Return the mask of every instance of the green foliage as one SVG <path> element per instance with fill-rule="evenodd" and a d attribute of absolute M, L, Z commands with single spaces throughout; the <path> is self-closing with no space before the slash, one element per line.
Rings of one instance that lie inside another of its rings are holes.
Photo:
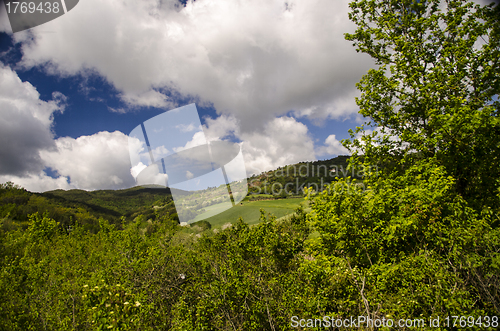
<path fill-rule="evenodd" d="M 304 244 L 309 232 L 303 211 L 299 210 L 296 215 L 289 221 L 278 223 L 273 217 L 267 218 L 264 211 L 261 212 L 261 223 L 251 228 L 241 221 L 214 236 L 200 239 L 198 251 L 201 255 L 196 257 L 194 273 L 185 275 L 184 294 L 176 305 L 174 318 L 172 322 L 173 330 L 182 330 L 189 328 L 196 330 L 210 329 L 239 330 L 283 329 L 288 327 L 290 314 L 296 309 L 294 298 L 300 295 L 300 289 L 295 282 L 298 276 L 301 257 L 300 253 L 304 250 Z"/>
<path fill-rule="evenodd" d="M 42 193 L 31 193 L 9 182 L 0 185 L 0 213 L 1 227 L 8 231 L 27 227 L 29 222 L 28 215 L 36 213 L 46 215 L 60 224 L 61 228 L 67 230 L 77 224 L 84 227 L 86 231 L 96 233 L 101 230 L 100 219 L 104 219 L 117 226 L 121 226 L 124 219 L 127 223 L 142 214 L 147 219 L 172 219 L 175 212 L 175 207 L 169 190 L 161 189 L 146 189 L 136 188 L 114 191 L 95 191 L 89 192 L 81 190 L 72 190 L 68 191 L 58 190 Z"/>
<path fill-rule="evenodd" d="M 423 158 L 435 158 L 455 180 L 454 185 L 458 193 L 477 208 L 486 207 L 499 208 L 498 202 L 500 166 L 500 146 L 499 142 L 500 126 L 498 115 L 500 103 L 495 97 L 500 92 L 500 5 L 481 6 L 465 0 L 451 0 L 441 4 L 439 0 L 423 1 L 406 0 L 402 1 L 361 0 L 352 2 L 349 17 L 359 27 L 354 34 L 346 34 L 346 39 L 352 41 L 359 51 L 369 54 L 375 60 L 379 67 L 368 72 L 357 86 L 362 96 L 356 99 L 361 114 L 369 119 L 368 125 L 379 127 L 379 131 L 358 140 L 343 142 L 356 154 L 362 154 L 369 165 L 378 165 L 385 175 L 396 170 L 402 172 L 411 164 Z M 361 127 L 352 132 L 352 137 L 366 131 Z"/>
<path fill-rule="evenodd" d="M 211 229 L 211 223 L 205 220 L 203 220 L 191 224 L 191 227 L 198 226 L 196 227 L 200 227 L 201 231 L 205 231 Z"/>
<path fill-rule="evenodd" d="M 326 255 L 344 259 L 356 272 L 352 276 L 359 284 L 363 283 L 364 295 L 371 313 L 380 316 L 390 314 L 404 317 L 442 315 L 450 313 L 479 315 L 485 312 L 498 313 L 498 296 L 500 288 L 500 269 L 495 261 L 498 257 L 498 228 L 494 228 L 499 218 L 487 213 L 481 215 L 474 211 L 454 190 L 453 178 L 447 175 L 443 167 L 431 160 L 411 167 L 403 175 L 388 179 L 378 178 L 366 191 L 347 180 L 343 180 L 313 198 L 311 222 L 321 234 L 320 239 L 316 244 Z"/>
<path fill-rule="evenodd" d="M 198 227 L 181 227 L 164 219 L 147 222 L 141 217 L 119 229 L 100 218 L 101 230 L 93 235 L 77 223 L 69 234 L 58 233 L 57 223 L 49 218 L 31 214 L 32 221 L 27 231 L 2 232 L 3 257 L 0 275 L 0 329 L 19 330 L 92 330 L 105 329 L 132 330 L 211 329 L 215 328 L 255 330 L 288 328 L 290 314 L 317 312 L 317 307 L 302 298 L 306 276 L 301 268 L 304 258 L 309 229 L 304 211 L 300 209 L 292 216 L 281 222 L 261 211 L 261 223 L 251 227 L 241 221 L 223 230 L 212 231 L 208 229 L 198 234 Z M 156 231 L 146 234 L 147 224 L 156 224 Z M 309 297 L 313 298 L 317 289 L 306 286 Z"/>
<path fill-rule="evenodd" d="M 126 330 L 137 329 L 140 324 L 139 320 L 141 303 L 133 299 L 135 298 L 130 294 L 130 290 L 125 289 L 121 284 L 109 285 L 102 280 L 98 285 L 92 287 L 86 284 L 83 287 L 83 293 L 82 298 L 83 304 L 88 313 L 89 319 L 94 330 L 106 330 L 110 329 L 117 330 Z"/>
<path fill-rule="evenodd" d="M 379 66 L 366 74 L 358 85 L 363 95 L 356 100 L 361 114 L 368 118 L 367 125 L 376 126 L 377 130 L 368 135 L 362 126 L 350 135 L 366 133 L 361 139 L 345 140 L 344 144 L 353 152 L 352 166 L 379 170 L 366 173 L 362 183 L 350 178 L 344 178 L 330 185 L 328 189 L 311 197 L 312 213 L 307 216 L 320 235 L 310 243 L 332 279 L 325 285 L 332 300 L 342 303 L 342 310 L 332 306 L 334 314 L 350 313 L 378 318 L 386 316 L 405 318 L 458 315 L 484 316 L 500 314 L 499 223 L 499 143 L 498 101 L 493 98 L 499 91 L 499 7 L 474 5 L 463 0 L 447 1 L 441 7 L 439 1 L 395 1 L 361 0 L 352 2 L 350 17 L 359 27 L 354 34 L 346 34 L 346 39 L 353 41 L 358 50 L 370 54 Z"/>
<path fill-rule="evenodd" d="M 58 225 L 56 221 L 49 218 L 46 214 L 42 217 L 37 213 L 28 216 L 29 221 L 29 225 L 26 233 L 29 239 L 28 240 L 32 242 L 47 241 L 51 240 L 58 232 Z"/>

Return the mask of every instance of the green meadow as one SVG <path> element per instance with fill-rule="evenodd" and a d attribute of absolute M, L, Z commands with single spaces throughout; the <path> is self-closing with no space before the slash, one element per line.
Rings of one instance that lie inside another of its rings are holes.
<path fill-rule="evenodd" d="M 214 215 L 205 219 L 205 220 L 211 223 L 212 227 L 220 227 L 227 223 L 234 223 L 240 216 L 248 224 L 255 224 L 259 222 L 260 213 L 260 209 L 264 209 L 267 214 L 271 214 L 279 218 L 285 216 L 294 212 L 297 207 L 302 204 L 305 209 L 307 202 L 302 198 L 290 198 L 287 199 L 251 201 L 245 200 L 241 203 L 219 214 L 220 205 L 212 206 L 206 208 L 206 213 L 210 213 Z M 199 215 L 194 221 L 199 221 L 202 215 Z"/>

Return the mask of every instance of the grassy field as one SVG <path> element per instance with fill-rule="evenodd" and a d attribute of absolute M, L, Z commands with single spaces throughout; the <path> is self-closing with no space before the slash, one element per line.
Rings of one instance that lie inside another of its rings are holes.
<path fill-rule="evenodd" d="M 243 201 L 242 205 L 240 204 L 217 215 L 217 210 L 211 210 L 210 207 L 206 208 L 207 212 L 213 212 L 215 215 L 205 219 L 207 221 L 211 223 L 213 228 L 222 226 L 226 223 L 234 223 L 241 216 L 246 223 L 251 224 L 259 223 L 260 209 L 264 209 L 268 214 L 270 213 L 279 218 L 292 213 L 301 204 L 306 208 L 306 201 L 302 198 L 291 198 L 289 199 L 253 201 Z"/>

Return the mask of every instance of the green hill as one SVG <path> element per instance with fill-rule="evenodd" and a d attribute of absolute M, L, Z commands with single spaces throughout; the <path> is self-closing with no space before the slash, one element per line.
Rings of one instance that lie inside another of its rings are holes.
<path fill-rule="evenodd" d="M 65 229 L 78 223 L 84 225 L 89 231 L 96 232 L 99 228 L 99 218 L 106 219 L 109 223 L 119 225 L 123 222 L 129 221 L 142 214 L 146 219 L 169 215 L 175 218 L 175 209 L 169 188 L 144 188 L 138 187 L 122 190 L 98 190 L 94 191 L 76 190 L 57 190 L 40 193 L 33 193 L 10 183 L 0 184 L 0 218 L 3 228 L 10 229 L 27 226 L 28 215 L 35 213 L 46 214 L 61 224 Z M 159 205 L 163 208 L 153 208 Z"/>
<path fill-rule="evenodd" d="M 123 222 L 129 222 L 142 214 L 144 221 L 167 217 L 178 220 L 170 188 L 135 187 L 121 190 L 97 190 L 93 191 L 77 190 L 55 190 L 42 193 L 33 193 L 11 183 L 0 185 L 0 219 L 4 230 L 27 227 L 28 215 L 35 213 L 46 214 L 58 222 L 66 229 L 78 223 L 83 225 L 91 232 L 99 232 L 99 219 L 101 218 L 120 227 Z M 310 162 L 305 162 L 289 165 L 248 178 L 249 195 L 242 204 L 221 213 L 214 209 L 213 216 L 207 219 L 212 225 L 219 226 L 228 222 L 234 222 L 241 216 L 246 222 L 253 223 L 258 222 L 261 208 L 279 218 L 292 212 L 302 202 L 303 188 L 316 185 L 317 189 L 338 177 L 357 174 L 347 171 L 348 156 L 339 156 L 333 159 Z M 204 212 L 210 212 L 215 206 L 206 207 Z"/>
<path fill-rule="evenodd" d="M 312 187 L 318 191 L 322 190 L 325 184 L 331 183 L 337 176 L 338 178 L 350 176 L 354 178 L 361 178 L 363 174 L 359 169 L 348 169 L 348 160 L 351 156 L 339 156 L 331 159 L 297 163 L 280 167 L 274 170 L 261 173 L 248 178 L 249 190 L 249 194 L 269 194 L 275 196 L 301 196 L 305 187 Z"/>

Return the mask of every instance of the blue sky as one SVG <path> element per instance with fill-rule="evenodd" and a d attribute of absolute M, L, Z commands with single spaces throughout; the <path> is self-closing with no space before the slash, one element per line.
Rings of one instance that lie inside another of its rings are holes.
<path fill-rule="evenodd" d="M 348 136 L 348 130 L 362 124 L 354 100 L 358 93 L 354 85 L 373 64 L 368 56 L 358 53 L 342 35 L 355 29 L 347 17 L 348 1 L 311 0 L 293 1 L 267 1 L 240 2 L 229 0 L 199 0 L 176 7 L 177 0 L 111 0 L 105 1 L 85 0 L 61 17 L 31 29 L 13 34 L 4 11 L 0 13 L 0 103 L 0 141 L 0 183 L 10 180 L 32 191 L 79 188 L 88 190 L 128 188 L 134 185 L 126 137 L 137 125 L 163 112 L 192 103 L 196 104 L 208 140 L 227 140 L 241 144 L 248 175 L 307 160 L 326 159 L 348 152 L 338 142 Z"/>

